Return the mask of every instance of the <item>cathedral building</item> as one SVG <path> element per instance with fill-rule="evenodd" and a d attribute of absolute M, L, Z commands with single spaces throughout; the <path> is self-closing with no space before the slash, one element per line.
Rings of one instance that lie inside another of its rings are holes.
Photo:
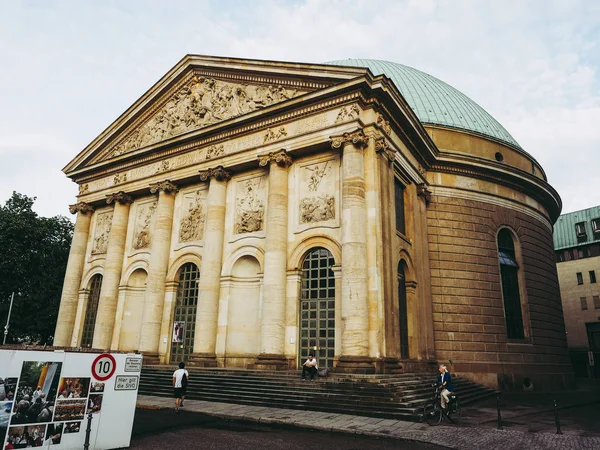
<path fill-rule="evenodd" d="M 79 187 L 78 201 L 69 208 L 77 215 L 56 330 L 55 345 L 142 352 L 147 364 L 170 364 L 181 361 L 203 367 L 294 369 L 312 352 L 321 366 L 352 373 L 383 373 L 426 370 L 443 361 L 454 372 L 494 387 L 521 389 L 524 377 L 541 386 L 566 386 L 572 381 L 553 249 L 552 230 L 562 204 L 540 166 L 491 115 L 459 91 L 432 76 L 399 64 L 373 60 L 341 60 L 322 65 L 187 55 L 63 169 Z"/>

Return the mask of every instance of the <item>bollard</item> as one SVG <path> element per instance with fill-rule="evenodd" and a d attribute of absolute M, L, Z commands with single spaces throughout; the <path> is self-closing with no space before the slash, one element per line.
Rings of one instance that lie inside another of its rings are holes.
<path fill-rule="evenodd" d="M 503 430 L 501 415 L 500 406 L 500 396 L 498 393 L 497 398 L 497 429 L 502 430 Z"/>
<path fill-rule="evenodd" d="M 560 423 L 558 408 L 556 399 L 555 401 L 554 399 L 554 405 L 555 417 L 556 427 L 557 429 L 556 434 L 562 435 L 563 434 L 561 430 Z"/>
<path fill-rule="evenodd" d="M 92 417 L 93 417 L 91 412 L 90 412 L 87 417 L 87 425 L 85 439 L 84 446 L 84 450 L 88 450 L 90 445 L 91 424 Z"/>

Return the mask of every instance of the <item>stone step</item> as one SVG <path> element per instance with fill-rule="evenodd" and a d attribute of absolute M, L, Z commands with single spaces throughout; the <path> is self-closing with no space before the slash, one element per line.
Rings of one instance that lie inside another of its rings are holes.
<path fill-rule="evenodd" d="M 431 398 L 432 392 L 431 384 L 436 375 L 429 373 L 378 375 L 331 374 L 329 378 L 319 378 L 315 381 L 300 381 L 300 371 L 260 371 L 249 369 L 191 368 L 188 388 L 186 397 L 190 399 L 239 404 L 341 413 L 405 420 L 420 421 L 423 405 Z M 172 396 L 172 379 L 173 367 L 146 367 L 142 370 L 139 394 L 155 395 L 168 397 Z M 455 386 L 462 404 L 493 394 L 493 391 L 455 376 Z"/>

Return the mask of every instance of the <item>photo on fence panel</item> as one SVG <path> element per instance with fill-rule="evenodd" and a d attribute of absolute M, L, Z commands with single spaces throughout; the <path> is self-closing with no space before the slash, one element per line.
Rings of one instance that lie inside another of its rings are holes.
<path fill-rule="evenodd" d="M 18 449 L 22 448 L 41 447 L 44 445 L 44 438 L 46 430 L 46 424 L 42 425 L 10 426 L 6 442 L 7 446 L 4 448 L 11 448 Z"/>
<path fill-rule="evenodd" d="M 62 366 L 62 362 L 24 361 L 22 367 L 18 385 L 16 390 L 15 401 L 13 407 L 13 413 L 10 424 L 13 425 L 18 425 L 48 422 L 52 420 L 54 405 L 56 399 Z"/>
<path fill-rule="evenodd" d="M 87 400 L 85 398 L 82 399 L 57 400 L 56 404 L 55 409 L 54 421 L 66 421 L 83 420 L 85 413 Z"/>
<path fill-rule="evenodd" d="M 59 385 L 58 394 L 58 400 L 66 399 L 87 398 L 90 384 L 90 378 L 62 378 Z"/>

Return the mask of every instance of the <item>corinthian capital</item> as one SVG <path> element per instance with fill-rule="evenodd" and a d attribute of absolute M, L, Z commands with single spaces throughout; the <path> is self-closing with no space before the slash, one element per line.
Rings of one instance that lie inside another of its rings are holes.
<path fill-rule="evenodd" d="M 267 166 L 271 161 L 282 167 L 289 167 L 292 163 L 292 159 L 285 150 L 282 150 L 277 152 L 271 152 L 267 155 L 259 156 L 259 166 L 263 167 Z"/>
<path fill-rule="evenodd" d="M 386 159 L 387 159 L 389 164 L 393 163 L 395 159 L 396 151 L 389 147 L 388 141 L 384 138 L 377 138 L 375 141 L 375 149 L 377 153 L 382 155 Z"/>
<path fill-rule="evenodd" d="M 150 184 L 150 192 L 154 194 L 155 193 L 159 192 L 172 193 L 176 193 L 178 190 L 177 186 L 169 180 L 159 182 Z"/>
<path fill-rule="evenodd" d="M 212 178 L 218 181 L 228 181 L 232 175 L 231 171 L 226 170 L 223 166 L 218 166 L 215 168 L 211 168 L 207 170 L 202 171 L 201 170 L 199 174 L 201 181 L 206 181 Z"/>
<path fill-rule="evenodd" d="M 78 203 L 71 205 L 69 205 L 69 210 L 71 214 L 81 213 L 82 214 L 86 214 L 93 211 L 94 209 L 92 206 L 87 203 L 83 202 L 78 202 Z"/>
<path fill-rule="evenodd" d="M 344 133 L 343 135 L 331 138 L 331 142 L 332 148 L 337 149 L 345 145 L 351 144 L 359 148 L 363 148 L 367 145 L 368 141 L 368 137 L 364 133 L 362 129 L 360 129 L 350 133 Z"/>
<path fill-rule="evenodd" d="M 123 191 L 119 191 L 119 192 L 107 195 L 106 200 L 107 204 L 112 204 L 113 202 L 117 202 L 122 204 L 125 205 L 131 204 L 133 201 L 133 197 L 127 194 Z"/>

